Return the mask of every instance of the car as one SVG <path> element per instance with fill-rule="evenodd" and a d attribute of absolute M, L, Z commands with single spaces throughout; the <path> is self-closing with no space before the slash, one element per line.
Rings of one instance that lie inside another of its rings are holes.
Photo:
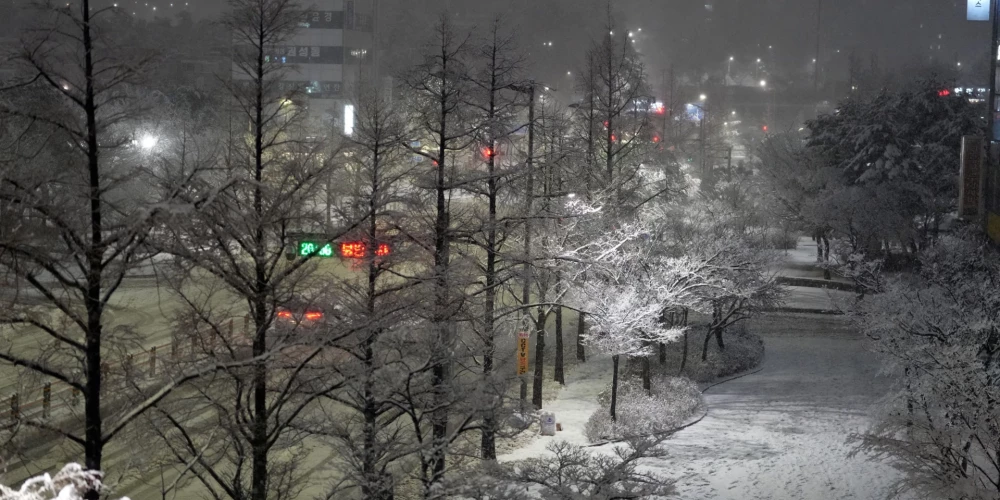
<path fill-rule="evenodd" d="M 298 327 L 309 328 L 323 323 L 325 319 L 325 313 L 323 309 L 314 304 L 298 300 L 294 300 L 276 308 L 276 318 L 278 325 L 285 327 Z"/>

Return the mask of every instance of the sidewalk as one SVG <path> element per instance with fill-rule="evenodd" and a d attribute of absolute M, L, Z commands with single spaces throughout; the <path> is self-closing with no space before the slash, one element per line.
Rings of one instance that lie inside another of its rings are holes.
<path fill-rule="evenodd" d="M 804 312 L 828 314 L 839 314 L 847 304 L 856 299 L 855 292 L 840 289 L 822 288 L 827 284 L 833 284 L 839 288 L 846 285 L 854 286 L 850 280 L 834 275 L 831 280 L 824 280 L 823 269 L 819 267 L 816 258 L 817 244 L 808 237 L 800 237 L 797 248 L 783 252 L 785 259 L 782 266 L 773 270 L 778 277 L 788 283 L 785 287 L 789 293 L 783 306 L 776 310 L 787 312 Z"/>
<path fill-rule="evenodd" d="M 584 434 L 585 425 L 590 416 L 599 409 L 596 396 L 611 383 L 612 364 L 610 356 L 598 355 L 579 365 L 567 373 L 566 386 L 561 389 L 555 400 L 545 403 L 544 411 L 552 412 L 563 429 L 554 436 L 546 436 L 536 435 L 531 442 L 510 453 L 499 456 L 498 461 L 503 462 L 535 458 L 549 454 L 546 448 L 550 443 L 564 441 L 574 445 L 584 446 L 590 444 Z"/>

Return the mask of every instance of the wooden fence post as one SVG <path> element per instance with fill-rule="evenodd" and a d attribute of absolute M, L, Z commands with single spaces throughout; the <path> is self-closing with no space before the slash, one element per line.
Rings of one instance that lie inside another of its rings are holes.
<path fill-rule="evenodd" d="M 50 414 L 51 404 L 51 382 L 47 382 L 43 388 L 43 403 L 42 418 L 48 418 Z"/>
<path fill-rule="evenodd" d="M 151 376 L 156 376 L 156 363 L 157 347 L 153 346 L 150 351 L 149 372 Z"/>
<path fill-rule="evenodd" d="M 129 353 L 126 358 L 124 367 L 124 372 L 127 380 L 131 380 L 133 377 L 133 371 L 134 365 L 133 354 Z"/>

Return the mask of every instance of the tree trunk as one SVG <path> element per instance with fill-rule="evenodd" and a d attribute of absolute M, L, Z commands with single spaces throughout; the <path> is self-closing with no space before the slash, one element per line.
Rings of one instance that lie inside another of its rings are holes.
<path fill-rule="evenodd" d="M 544 360 L 545 338 L 545 312 L 539 307 L 535 328 L 536 328 L 536 341 L 534 371 L 532 383 L 532 402 L 536 409 L 541 409 L 543 393 L 542 389 L 543 379 Z"/>
<path fill-rule="evenodd" d="M 647 394 L 651 394 L 651 385 L 650 364 L 650 360 L 648 356 L 642 356 L 642 367 L 642 375 L 643 387 Z"/>
<path fill-rule="evenodd" d="M 586 361 L 584 341 L 585 323 L 585 318 L 586 314 L 580 310 L 578 317 L 576 345 L 576 351 L 577 359 L 582 362 Z"/>
<path fill-rule="evenodd" d="M 556 306 L 555 311 L 555 324 L 556 348 L 554 365 L 554 380 L 560 384 L 565 385 L 564 370 L 564 361 L 563 354 L 564 348 L 562 330 L 562 310 L 561 306 Z"/>
<path fill-rule="evenodd" d="M 683 335 L 682 346 L 682 357 L 679 370 L 679 375 L 683 374 L 686 367 L 686 362 L 688 355 L 688 333 L 685 331 Z"/>
<path fill-rule="evenodd" d="M 666 344 L 663 342 L 658 342 L 658 358 L 660 366 L 666 364 L 667 353 Z"/>
<path fill-rule="evenodd" d="M 701 357 L 702 362 L 707 360 L 707 353 L 709 344 L 715 332 L 715 328 L 710 326 L 707 331 L 703 345 Z"/>
<path fill-rule="evenodd" d="M 612 356 L 613 366 L 613 374 L 611 398 L 610 409 L 610 414 L 612 422 L 616 422 L 616 414 L 617 398 L 619 374 L 619 355 L 616 354 Z"/>
<path fill-rule="evenodd" d="M 717 344 L 719 348 L 720 352 L 725 351 L 725 345 L 723 339 L 724 328 L 716 328 L 716 334 Z"/>

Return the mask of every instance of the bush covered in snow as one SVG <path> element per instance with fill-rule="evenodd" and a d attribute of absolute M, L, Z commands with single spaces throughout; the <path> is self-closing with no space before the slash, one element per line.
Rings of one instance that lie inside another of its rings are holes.
<path fill-rule="evenodd" d="M 716 377 L 725 377 L 756 368 L 763 361 L 765 349 L 763 339 L 749 329 L 746 323 L 739 323 L 729 329 L 729 340 L 724 351 L 718 352 L 718 361 L 715 372 Z"/>
<path fill-rule="evenodd" d="M 449 498 L 465 500 L 577 500 L 581 499 L 598 500 L 645 499 L 664 498 L 675 494 L 674 480 L 639 467 L 641 460 L 663 457 L 666 451 L 660 446 L 664 437 L 647 437 L 626 440 L 624 444 L 608 449 L 596 450 L 570 444 L 564 441 L 554 442 L 548 446 L 549 453 L 537 458 L 500 464 L 486 463 L 483 475 L 471 477 L 467 475 L 460 479 L 461 484 Z"/>
<path fill-rule="evenodd" d="M 26 480 L 18 490 L 0 485 L 0 500 L 81 500 L 84 492 L 93 489 L 102 491 L 102 474 L 97 471 L 86 470 L 78 464 L 70 463 L 54 476 L 46 474 Z M 128 500 L 126 497 L 121 500 Z"/>
<path fill-rule="evenodd" d="M 617 420 L 613 422 L 608 411 L 610 405 L 611 385 L 597 396 L 601 409 L 595 412 L 588 421 L 585 428 L 585 434 L 592 443 L 607 439 L 620 439 L 635 436 L 647 436 L 667 431 L 681 425 L 699 411 L 703 404 L 700 390 L 695 383 L 686 378 L 662 376 L 651 379 L 651 390 L 648 394 L 643 388 L 641 380 L 633 378 L 624 380 L 619 384 L 617 412 Z"/>
<path fill-rule="evenodd" d="M 752 330 L 746 322 L 740 322 L 726 330 L 728 339 L 724 351 L 720 351 L 714 342 L 709 344 L 707 360 L 702 361 L 700 357 L 700 343 L 704 338 L 706 326 L 702 324 L 696 324 L 690 328 L 686 361 L 682 362 L 684 351 L 683 341 L 666 345 L 666 363 L 661 364 L 655 357 L 651 362 L 653 372 L 674 375 L 683 375 L 695 381 L 705 383 L 710 382 L 755 368 L 763 361 L 765 349 L 763 339 Z M 684 370 L 680 369 L 683 364 Z"/>

